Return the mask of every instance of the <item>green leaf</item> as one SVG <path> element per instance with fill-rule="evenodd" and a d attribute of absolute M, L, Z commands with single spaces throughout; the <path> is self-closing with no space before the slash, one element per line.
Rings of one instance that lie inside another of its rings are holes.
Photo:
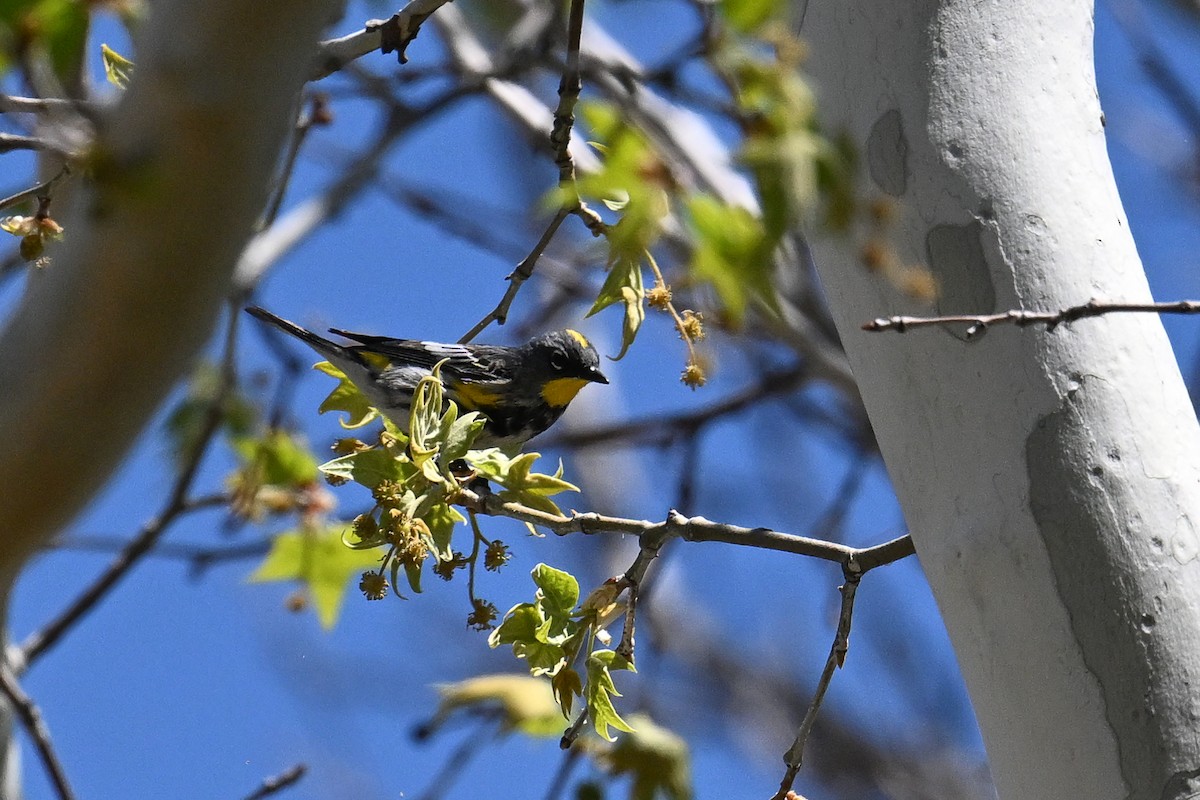
<path fill-rule="evenodd" d="M 172 409 L 165 423 L 171 456 L 178 466 L 191 455 L 209 419 L 213 403 L 218 399 L 222 383 L 219 367 L 206 361 L 196 367 L 190 379 L 186 396 Z M 221 402 L 221 425 L 230 436 L 237 438 L 248 437 L 254 429 L 258 416 L 256 407 L 242 394 L 234 388 L 229 388 Z"/>
<path fill-rule="evenodd" d="M 371 406 L 367 399 L 339 369 L 328 361 L 316 363 L 313 368 L 337 379 L 338 384 L 321 404 L 318 409 L 319 413 L 334 411 L 344 412 L 347 416 L 338 422 L 343 428 L 352 429 L 364 426 L 379 416 L 379 412 Z"/>
<path fill-rule="evenodd" d="M 632 664 L 612 650 L 599 650 L 592 653 L 586 660 L 588 680 L 585 690 L 585 696 L 591 721 L 597 734 L 609 742 L 614 741 L 615 737 L 610 733 L 610 727 L 625 732 L 630 732 L 634 729 L 618 714 L 611 700 L 612 696 L 622 696 L 616 689 L 611 673 L 612 669 L 633 670 Z"/>
<path fill-rule="evenodd" d="M 505 727 L 518 730 L 530 736 L 545 737 L 560 735 L 563 726 L 561 714 L 546 680 L 527 676 L 502 674 L 478 676 L 456 683 L 437 686 L 441 698 L 436 719 L 440 719 L 459 708 L 482 710 L 498 707 L 502 712 Z"/>
<path fill-rule="evenodd" d="M 107 80 L 118 88 L 125 89 L 131 76 L 134 67 L 134 63 L 110 48 L 107 44 L 101 43 L 101 52 L 103 64 Z"/>
<path fill-rule="evenodd" d="M 742 34 L 753 34 L 770 21 L 781 18 L 785 7 L 781 0 L 720 0 L 717 7 L 719 11 L 731 28 Z"/>
<path fill-rule="evenodd" d="M 693 793 L 689 750 L 685 741 L 675 733 L 656 724 L 643 713 L 630 716 L 630 723 L 634 730 L 623 736 L 609 753 L 606 760 L 615 775 L 630 774 L 633 780 L 630 796 L 636 800 L 651 800 L 660 796 L 670 800 L 691 800 Z"/>
<path fill-rule="evenodd" d="M 413 472 L 412 466 L 397 458 L 383 448 L 374 448 L 332 459 L 318 467 L 323 474 L 347 480 L 352 480 L 370 489 L 374 489 L 386 480 L 402 484 Z"/>
<path fill-rule="evenodd" d="M 17 49 L 40 51 L 48 54 L 56 76 L 62 84 L 74 84 L 78 79 L 84 57 L 89 25 L 89 4 L 78 0 L 3 0 L 0 4 L 0 44 L 5 52 L 0 52 L 0 69 L 7 70 L 10 64 L 17 60 Z"/>
<path fill-rule="evenodd" d="M 465 456 L 482 430 L 486 423 L 486 419 L 477 412 L 470 412 L 456 419 L 449 417 L 449 408 L 443 422 L 444 431 L 441 458 L 442 463 L 447 465 L 452 462 Z M 445 419 L 451 419 L 449 426 L 445 426 Z"/>
<path fill-rule="evenodd" d="M 252 437 L 238 437 L 231 439 L 231 445 L 243 462 L 244 467 L 256 470 L 262 484 L 282 486 L 302 486 L 315 482 L 318 477 L 318 466 L 315 458 L 304 441 L 281 429 L 273 429 L 260 438 Z"/>
<path fill-rule="evenodd" d="M 495 648 L 505 644 L 512 644 L 520 642 L 536 642 L 537 632 L 545 620 L 535 603 L 521 603 L 509 610 L 501 624 L 494 629 L 489 636 L 488 642 L 490 647 Z"/>
<path fill-rule="evenodd" d="M 733 323 L 740 323 L 751 298 L 771 302 L 772 292 L 771 279 L 773 242 L 769 240 L 761 219 L 743 208 L 726 204 L 708 195 L 696 195 L 687 202 L 687 209 L 695 237 L 691 268 L 696 277 L 711 283 Z"/>
<path fill-rule="evenodd" d="M 579 600 L 579 582 L 569 573 L 539 562 L 532 571 L 533 580 L 539 589 L 537 596 L 542 606 L 552 615 L 569 615 L 575 608 Z"/>
<path fill-rule="evenodd" d="M 429 528 L 432 536 L 431 548 L 436 557 L 441 560 L 447 560 L 453 556 L 451 546 L 453 533 L 457 524 L 466 522 L 466 518 L 455 508 L 445 503 L 436 503 L 421 516 Z"/>
<path fill-rule="evenodd" d="M 380 554 L 346 548 L 342 542 L 343 526 L 335 526 L 317 531 L 299 531 L 281 534 L 274 539 L 271 549 L 264 560 L 249 578 L 250 582 L 296 581 L 306 586 L 322 627 L 328 630 L 335 625 L 344 599 L 347 586 L 352 580 L 356 581 L 364 570 L 378 567 Z"/>
<path fill-rule="evenodd" d="M 620 255 L 613 249 L 614 258 L 607 277 L 592 307 L 588 312 L 587 317 L 593 315 L 613 304 L 619 302 L 624 304 L 625 310 L 621 351 L 612 360 L 621 360 L 634 340 L 645 318 L 644 300 L 645 292 L 640 251 L 636 256 Z M 626 221 L 622 220 L 618 227 Z"/>
<path fill-rule="evenodd" d="M 578 671 L 569 668 L 559 670 L 551 680 L 551 685 L 554 695 L 560 706 L 564 717 L 569 718 L 573 710 L 574 698 L 583 696 L 583 683 Z"/>

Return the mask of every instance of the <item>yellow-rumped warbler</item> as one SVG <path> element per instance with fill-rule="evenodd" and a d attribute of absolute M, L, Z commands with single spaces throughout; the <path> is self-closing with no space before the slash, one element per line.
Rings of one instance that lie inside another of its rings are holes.
<path fill-rule="evenodd" d="M 447 400 L 453 400 L 463 411 L 478 411 L 488 419 L 475 444 L 479 447 L 515 448 L 550 427 L 562 414 L 581 388 L 589 382 L 609 383 L 599 369 L 599 357 L 594 347 L 578 331 L 566 330 L 543 334 L 518 347 L 466 344 L 446 344 L 366 335 L 330 328 L 330 332 L 356 342 L 350 345 L 339 345 L 259 307 L 247 307 L 246 312 L 302 340 L 340 369 L 377 409 L 403 429 L 407 430 L 411 403 L 417 385 L 438 362 L 445 361 L 440 372 Z"/>

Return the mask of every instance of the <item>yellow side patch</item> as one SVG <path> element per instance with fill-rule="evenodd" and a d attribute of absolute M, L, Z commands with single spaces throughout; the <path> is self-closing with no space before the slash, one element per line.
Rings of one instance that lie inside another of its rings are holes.
<path fill-rule="evenodd" d="M 576 340 L 579 344 L 585 348 L 590 348 L 590 343 L 584 335 L 572 329 L 567 329 L 566 333 Z M 577 393 L 578 388 L 574 389 Z"/>
<path fill-rule="evenodd" d="M 551 407 L 558 408 L 566 406 L 589 381 L 578 378 L 559 378 L 547 382 L 541 392 L 543 398 Z"/>
<path fill-rule="evenodd" d="M 459 382 L 453 385 L 453 395 L 450 399 L 455 400 L 460 406 L 469 411 L 489 409 L 496 406 L 500 400 L 499 394 L 481 386 Z"/>
<path fill-rule="evenodd" d="M 381 372 L 391 365 L 390 359 L 385 355 L 376 352 L 365 350 L 358 350 L 357 355 L 369 366 L 377 372 Z"/>

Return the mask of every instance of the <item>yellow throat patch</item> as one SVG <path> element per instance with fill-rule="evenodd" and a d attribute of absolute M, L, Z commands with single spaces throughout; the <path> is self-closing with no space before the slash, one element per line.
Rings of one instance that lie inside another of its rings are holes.
<path fill-rule="evenodd" d="M 567 406 L 588 381 L 580 378 L 557 378 L 546 383 L 543 387 L 541 393 L 542 397 L 551 407 L 558 408 Z"/>

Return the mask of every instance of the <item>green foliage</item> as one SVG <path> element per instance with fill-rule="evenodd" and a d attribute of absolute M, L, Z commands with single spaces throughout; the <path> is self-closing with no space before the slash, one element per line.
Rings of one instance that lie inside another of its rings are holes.
<path fill-rule="evenodd" d="M 248 579 L 252 582 L 298 581 L 305 587 L 323 628 L 330 629 L 336 623 L 349 581 L 363 570 L 376 566 L 379 559 L 377 554 L 365 553 L 347 548 L 342 543 L 344 525 L 336 525 L 317 530 L 299 530 L 276 536 L 266 558 Z"/>
<path fill-rule="evenodd" d="M 778 240 L 766 230 L 763 219 L 742 208 L 725 204 L 710 195 L 699 194 L 690 198 L 686 207 L 695 242 L 691 264 L 692 274 L 712 285 L 729 319 L 736 324 L 741 322 L 751 301 L 771 302 L 772 253 Z"/>
<path fill-rule="evenodd" d="M 347 430 L 362 427 L 379 417 L 379 412 L 370 406 L 369 402 L 345 375 L 336 367 L 326 360 L 315 364 L 314 368 L 338 380 L 338 384 L 321 404 L 318 409 L 319 413 L 334 411 L 344 412 L 347 416 L 338 422 Z"/>
<path fill-rule="evenodd" d="M 622 212 L 619 221 L 607 229 L 609 274 L 588 316 L 617 303 L 623 304 L 625 311 L 622 328 L 622 347 L 615 359 L 622 358 L 634 340 L 645 318 L 645 291 L 642 266 L 647 254 L 661 236 L 663 222 L 670 210 L 668 191 L 673 187 L 668 171 L 644 135 L 627 124 L 616 107 L 598 103 L 583 103 L 580 111 L 593 134 L 604 143 L 596 146 L 604 153 L 602 169 L 579 178 L 574 188 L 584 198 L 605 203 L 612 210 Z M 559 195 L 559 202 L 567 202 L 569 198 Z"/>
<path fill-rule="evenodd" d="M 114 85 L 122 89 L 126 88 L 134 67 L 134 63 L 106 45 L 101 43 L 101 52 L 103 64 L 107 80 Z"/>
<path fill-rule="evenodd" d="M 733 30 L 742 34 L 752 34 L 761 30 L 767 23 L 779 19 L 786 8 L 786 4 L 781 0 L 719 0 L 717 8 L 722 17 Z"/>
<path fill-rule="evenodd" d="M 564 716 L 570 716 L 576 696 L 584 698 L 590 719 L 597 734 L 611 742 L 610 728 L 625 731 L 632 730 L 616 711 L 611 698 L 618 695 L 612 676 L 612 670 L 633 670 L 632 664 L 612 650 L 594 647 L 601 627 L 601 616 L 589 602 L 578 608 L 580 587 L 572 575 L 540 563 L 531 574 L 537 589 L 533 602 L 515 605 L 488 639 L 492 648 L 510 644 L 515 655 L 526 660 L 533 676 L 548 676 Z M 585 663 L 586 685 L 575 666 L 582 656 Z"/>
<path fill-rule="evenodd" d="M 660 796 L 669 800 L 689 800 L 693 796 L 689 750 L 685 741 L 673 732 L 656 724 L 647 715 L 637 714 L 629 718 L 634 730 L 621 738 L 604 759 L 610 771 L 616 774 L 630 774 L 633 780 L 629 796 L 634 800 L 651 800 Z"/>
<path fill-rule="evenodd" d="M 30 51 L 44 53 L 48 58 L 57 78 L 66 85 L 74 85 L 81 69 L 88 30 L 89 16 L 89 4 L 81 0 L 0 0 L 0 73 L 7 72 L 17 61 L 19 53 Z"/>
<path fill-rule="evenodd" d="M 500 709 L 504 727 L 538 738 L 560 735 L 563 727 L 561 711 L 546 680 L 523 675 L 497 674 L 478 676 L 454 683 L 437 686 L 441 699 L 435 718 L 435 723 L 459 708 L 480 711 L 493 708 Z"/>
<path fill-rule="evenodd" d="M 210 361 L 197 366 L 190 379 L 186 395 L 171 411 L 165 424 L 171 455 L 176 464 L 181 464 L 191 456 L 213 409 L 213 403 L 220 402 L 220 423 L 226 434 L 237 439 L 251 435 L 258 420 L 257 410 L 245 396 L 231 387 L 226 390 L 221 379 L 220 368 Z"/>

